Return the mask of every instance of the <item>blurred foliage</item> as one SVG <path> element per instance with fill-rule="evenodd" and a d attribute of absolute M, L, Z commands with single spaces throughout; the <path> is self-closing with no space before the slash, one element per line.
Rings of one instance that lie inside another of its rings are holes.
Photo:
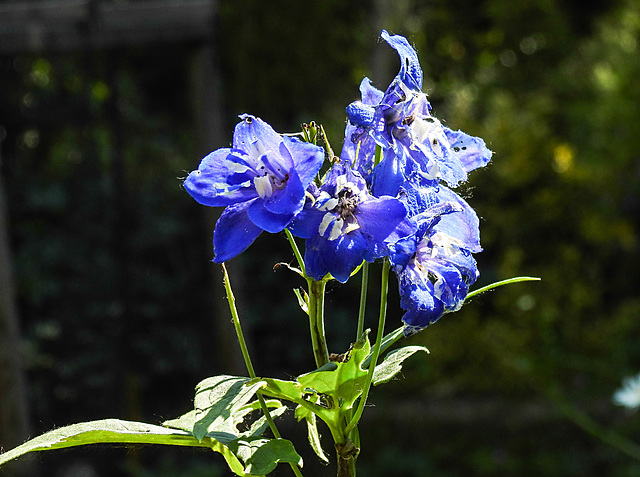
<path fill-rule="evenodd" d="M 609 398 L 624 376 L 640 371 L 640 111 L 640 54 L 640 5 L 632 0 L 578 2 L 569 0 L 471 0 L 375 2 L 220 1 L 215 46 L 221 75 L 222 121 L 229 142 L 237 114 L 247 112 L 263 117 L 279 131 L 293 131 L 312 119 L 324 124 L 336 153 L 341 147 L 345 105 L 358 97 L 358 83 L 366 74 L 382 89 L 398 70 L 394 52 L 376 41 L 381 26 L 407 36 L 417 48 L 436 115 L 452 127 L 484 138 L 495 152 L 491 166 L 475 173 L 462 191 L 480 215 L 484 251 L 477 256 L 482 276 L 476 286 L 517 275 L 540 276 L 542 282 L 513 285 L 479 297 L 410 341 L 428 347 L 432 355 L 408 361 L 402 380 L 373 391 L 363 424 L 362 475 L 461 475 L 640 476 L 640 464 L 578 428 L 559 411 L 557 395 L 605 426 L 640 442 L 640 419 L 612 406 Z M 204 377 L 225 370 L 225 358 L 214 345 L 214 321 L 229 318 L 213 315 L 212 288 L 221 286 L 210 251 L 211 232 L 201 210 L 180 187 L 179 178 L 198 165 L 188 74 L 193 44 L 60 55 L 1 57 L 0 122 L 3 179 L 7 190 L 20 312 L 28 359 L 33 420 L 39 431 L 77 421 L 105 417 L 135 418 L 155 423 L 187 409 L 194 384 Z M 261 236 L 245 256 L 238 258 L 241 306 L 258 372 L 281 378 L 308 371 L 313 361 L 307 350 L 307 325 L 289 288 L 302 285 L 286 270 L 271 270 L 274 263 L 293 260 L 282 236 Z M 112 475 L 205 475 L 200 462 L 146 450 L 101 460 Z M 355 307 L 343 303 L 359 294 L 359 283 L 329 288 L 327 324 L 331 351 L 343 352 L 355 331 Z M 328 471 L 306 453 L 305 476 Z M 399 325 L 400 312 L 392 292 L 389 329 Z M 373 266 L 370 313 L 374 325 L 377 272 Z M 374 66 L 373 56 L 390 57 L 383 70 Z"/>

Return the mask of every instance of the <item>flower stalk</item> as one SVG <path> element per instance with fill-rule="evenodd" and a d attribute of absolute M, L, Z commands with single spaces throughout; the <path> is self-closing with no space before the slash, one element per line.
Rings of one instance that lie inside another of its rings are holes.
<path fill-rule="evenodd" d="M 366 304 L 368 284 L 369 267 L 369 263 L 365 261 L 363 264 L 361 271 L 361 289 L 359 309 L 357 329 L 356 336 L 356 341 L 361 339 L 362 335 L 364 331 L 364 321 L 366 309 Z"/>
<path fill-rule="evenodd" d="M 318 281 L 308 278 L 309 302 L 308 307 L 311 338 L 314 357 L 317 369 L 321 367 L 329 362 L 329 353 L 325 335 L 324 322 L 324 297 L 326 285 L 326 281 L 324 278 Z"/>
<path fill-rule="evenodd" d="M 224 277 L 224 284 L 230 311 L 232 316 L 232 319 L 247 371 L 252 379 L 256 379 L 256 374 L 250 357 L 244 336 L 235 303 L 235 297 L 232 290 L 226 266 L 222 263 L 221 265 Z M 281 439 L 281 435 L 270 413 L 263 396 L 258 391 L 257 396 L 262 411 L 275 438 Z M 302 477 L 301 471 L 296 464 L 289 463 L 292 470 L 296 477 Z"/>
<path fill-rule="evenodd" d="M 384 329 L 386 318 L 388 290 L 390 263 L 386 258 L 383 263 L 381 282 L 381 293 L 379 317 L 378 327 L 376 341 L 373 350 L 371 361 L 369 367 L 365 384 L 358 406 L 350 422 L 345 429 L 345 435 L 349 435 L 358 423 L 363 413 L 366 403 L 373 378 L 375 369 L 380 353 L 381 346 L 384 335 Z"/>

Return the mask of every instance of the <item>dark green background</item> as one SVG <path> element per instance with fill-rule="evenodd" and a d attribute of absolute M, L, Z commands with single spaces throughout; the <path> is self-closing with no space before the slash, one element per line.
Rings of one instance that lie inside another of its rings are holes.
<path fill-rule="evenodd" d="M 334 1 L 301 2 L 221 0 L 214 34 L 221 110 L 218 126 L 225 136 L 215 147 L 227 147 L 239 112 L 259 115 L 281 132 L 297 131 L 301 122 L 322 122 L 337 153 L 341 146 L 346 104 L 357 98 L 359 81 L 367 75 L 383 90 L 399 69 L 396 53 L 377 39 L 381 28 L 407 36 L 418 51 L 435 114 L 449 126 L 483 138 L 495 153 L 489 167 L 475 172 L 460 190 L 480 215 L 483 252 L 477 256 L 481 274 L 477 286 L 518 275 L 541 276 L 542 282 L 511 285 L 481 297 L 408 341 L 429 347 L 431 355 L 411 358 L 399 380 L 373 390 L 361 428 L 363 448 L 359 465 L 362 476 L 639 476 L 640 463 L 601 439 L 605 428 L 640 443 L 640 417 L 612 405 L 610 397 L 625 376 L 640 372 L 640 82 L 640 5 L 634 1 L 513 0 L 396 2 Z M 229 315 L 224 312 L 219 268 L 210 262 L 213 213 L 191 200 L 179 181 L 201 160 L 189 73 L 196 44 L 188 43 L 70 54 L 0 56 L 0 124 L 4 133 L 2 162 L 21 327 L 26 351 L 31 418 L 34 434 L 82 420 L 113 417 L 157 423 L 189 410 L 194 384 L 212 374 L 242 372 L 234 347 L 228 347 Z M 283 235 L 262 235 L 245 255 L 232 261 L 231 270 L 257 373 L 285 378 L 309 371 L 313 365 L 306 323 L 290 288 L 302 284 L 287 270 L 272 270 L 276 262 L 293 260 Z M 221 456 L 181 449 L 109 449 L 100 447 L 37 456 L 43 475 L 68 475 L 73 466 L 92 469 L 90 476 L 227 476 Z M 328 288 L 327 325 L 331 352 L 342 352 L 354 338 L 358 282 Z M 304 476 L 333 475 L 308 449 L 302 423 L 280 424 L 305 458 Z M 401 315 L 393 283 L 388 329 L 398 327 Z M 369 326 L 375 325 L 377 268 L 373 267 Z M 589 434 L 574 422 L 586 415 L 603 428 Z M 291 475 L 283 465 L 276 475 Z"/>

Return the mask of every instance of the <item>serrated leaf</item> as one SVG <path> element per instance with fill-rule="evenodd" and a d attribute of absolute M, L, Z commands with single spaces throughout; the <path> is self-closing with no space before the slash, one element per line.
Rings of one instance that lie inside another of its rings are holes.
<path fill-rule="evenodd" d="M 237 426 L 252 409 L 243 407 L 252 399 L 257 391 L 262 387 L 263 383 L 256 381 L 249 383 L 249 378 L 222 375 L 205 379 L 196 386 L 196 393 L 194 401 L 195 413 L 195 420 L 193 428 L 193 434 L 196 439 L 200 440 L 207 435 L 220 441 L 226 443 L 238 438 Z"/>
<path fill-rule="evenodd" d="M 343 362 L 329 363 L 333 369 L 325 370 L 321 369 L 299 376 L 297 380 L 303 388 L 314 390 L 320 402 L 324 397 L 333 401 L 324 404 L 333 405 L 340 408 L 349 409 L 360 395 L 364 386 L 367 371 L 362 368 L 362 362 L 368 355 L 370 351 L 369 341 L 365 339 L 361 344 L 349 351 L 348 358 Z"/>
<path fill-rule="evenodd" d="M 238 457 L 244 461 L 246 466 L 244 470 L 250 475 L 263 476 L 273 471 L 278 463 L 286 462 L 302 467 L 302 459 L 296 451 L 290 441 L 283 439 L 259 439 L 241 439 L 230 445 L 230 447 Z"/>
<path fill-rule="evenodd" d="M 387 382 L 399 373 L 402 369 L 403 362 L 418 351 L 422 351 L 429 353 L 428 349 L 422 346 L 406 346 L 392 351 L 385 356 L 384 360 L 375 367 L 374 373 L 371 384 L 376 385 Z"/>
<path fill-rule="evenodd" d="M 362 362 L 368 356 L 370 349 L 369 341 L 366 339 L 349 351 L 348 358 L 343 362 L 332 362 L 315 371 L 299 376 L 296 381 L 287 381 L 268 378 L 256 378 L 256 382 L 261 381 L 266 385 L 260 392 L 278 399 L 285 399 L 293 402 L 312 412 L 323 420 L 334 432 L 340 428 L 343 414 L 352 407 L 357 398 L 361 395 L 366 379 L 367 371 L 362 368 Z"/>

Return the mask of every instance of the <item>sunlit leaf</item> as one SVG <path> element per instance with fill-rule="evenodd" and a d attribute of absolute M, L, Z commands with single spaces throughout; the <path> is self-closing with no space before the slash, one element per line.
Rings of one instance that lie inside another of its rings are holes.
<path fill-rule="evenodd" d="M 322 448 L 320 439 L 320 435 L 317 426 L 317 422 L 316 415 L 308 409 L 298 405 L 295 412 L 296 418 L 300 420 L 304 419 L 307 425 L 308 433 L 308 439 L 311 446 L 314 451 L 319 458 L 327 464 L 329 461 L 328 457 Z"/>
<path fill-rule="evenodd" d="M 374 385 L 381 384 L 387 382 L 399 373 L 402 369 L 403 362 L 415 353 L 419 351 L 423 351 L 429 353 L 428 349 L 422 346 L 407 346 L 395 350 L 388 353 L 382 362 L 375 367 L 372 383 Z"/>
<path fill-rule="evenodd" d="M 100 420 L 80 423 L 56 429 L 30 440 L 18 447 L 0 455 L 0 465 L 25 454 L 31 452 L 57 449 L 92 444 L 156 444 L 199 447 L 207 447 L 222 454 L 233 472 L 240 476 L 245 476 L 244 467 L 234 454 L 225 446 L 216 440 L 208 438 L 197 440 L 189 432 L 144 423 L 112 419 Z"/>
<path fill-rule="evenodd" d="M 255 383 L 262 382 L 266 384 L 261 393 L 277 398 L 289 400 L 299 405 L 318 416 L 334 431 L 340 428 L 342 419 L 346 411 L 352 408 L 353 404 L 362 393 L 367 373 L 362 367 L 363 362 L 370 352 L 370 345 L 367 338 L 339 358 L 338 362 L 331 362 L 315 371 L 299 376 L 296 381 L 288 381 L 269 378 L 256 378 Z"/>
<path fill-rule="evenodd" d="M 249 378 L 222 375 L 205 379 L 197 385 L 194 403 L 195 410 L 193 430 L 193 435 L 199 440 L 207 435 L 223 442 L 229 442 L 237 438 L 238 431 L 237 426 L 252 409 L 244 407 L 254 396 L 257 391 L 264 385 L 260 381 L 249 384 Z"/>
<path fill-rule="evenodd" d="M 277 464 L 282 462 L 294 464 L 302 467 L 302 458 L 298 455 L 290 441 L 283 439 L 266 439 L 259 438 L 255 439 L 241 439 L 233 443 L 229 444 L 230 449 L 241 459 L 246 463 L 245 472 L 251 475 L 257 475 L 262 476 L 271 472 L 276 468 Z"/>
<path fill-rule="evenodd" d="M 465 300 L 467 300 L 475 296 L 505 285 L 511 284 L 528 281 L 540 281 L 541 279 L 537 277 L 529 277 L 524 276 L 520 277 L 516 277 L 499 281 L 483 287 L 479 289 L 469 292 Z"/>

